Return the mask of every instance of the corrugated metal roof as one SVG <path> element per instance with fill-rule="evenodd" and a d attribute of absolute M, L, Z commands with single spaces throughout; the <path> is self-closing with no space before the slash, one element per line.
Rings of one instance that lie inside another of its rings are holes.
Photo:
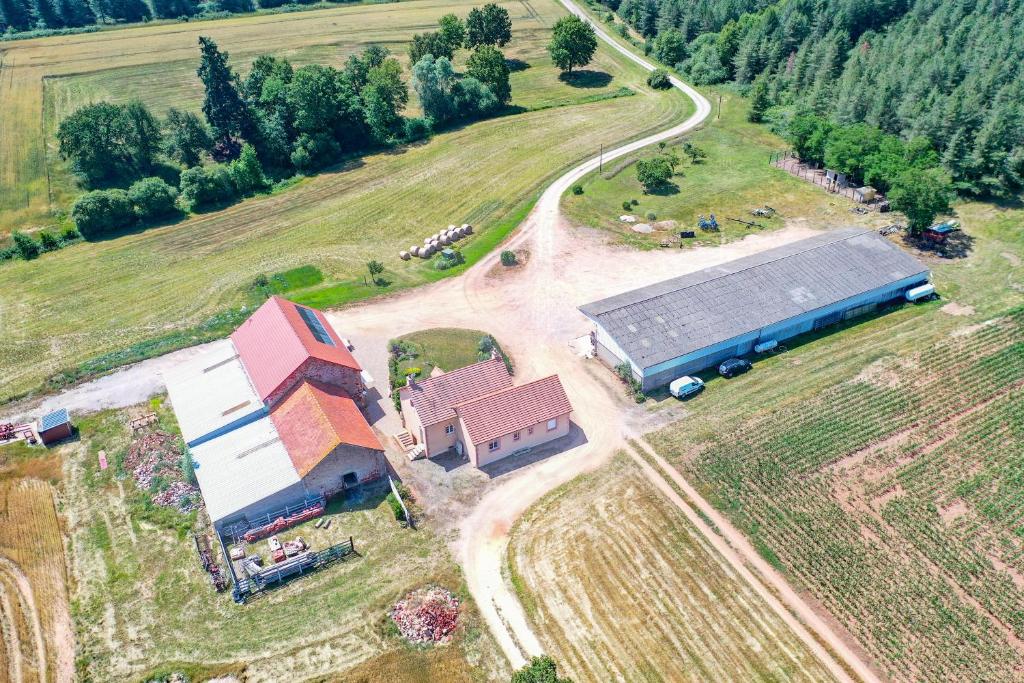
<path fill-rule="evenodd" d="M 602 326 L 638 366 L 645 368 L 838 302 L 929 270 L 921 263 L 873 231 L 854 227 L 830 232 L 581 306 L 579 310 Z"/>
<path fill-rule="evenodd" d="M 319 383 L 304 381 L 294 389 L 273 409 L 270 416 L 275 425 L 295 468 L 303 478 L 340 444 L 349 444 L 376 450 L 384 450 L 369 424 L 352 399 L 338 390 Z"/>
<path fill-rule="evenodd" d="M 165 376 L 165 384 L 185 442 L 190 444 L 225 426 L 264 410 L 263 404 L 248 377 L 233 346 L 229 344 L 201 354 L 183 363 Z"/>
<path fill-rule="evenodd" d="M 65 424 L 71 421 L 67 410 L 62 408 L 45 415 L 39 421 L 39 431 L 43 432 Z"/>
<path fill-rule="evenodd" d="M 512 380 L 503 361 L 499 358 L 492 358 L 441 375 L 420 381 L 401 389 L 403 398 L 410 399 L 423 425 L 427 426 L 455 418 L 453 406 L 511 386 Z"/>
<path fill-rule="evenodd" d="M 274 295 L 258 309 L 232 334 L 231 338 L 262 402 L 278 389 L 287 378 L 309 358 L 313 358 L 358 370 L 362 369 L 321 312 L 299 305 Z"/>
<path fill-rule="evenodd" d="M 554 375 L 526 384 L 505 389 L 456 406 L 455 411 L 465 424 L 471 443 L 480 444 L 572 412 L 572 407 L 558 376 Z"/>
<path fill-rule="evenodd" d="M 299 482 L 300 478 L 271 419 L 265 417 L 190 449 L 193 460 L 196 464 L 196 476 L 211 520 L 216 522 L 282 491 Z"/>

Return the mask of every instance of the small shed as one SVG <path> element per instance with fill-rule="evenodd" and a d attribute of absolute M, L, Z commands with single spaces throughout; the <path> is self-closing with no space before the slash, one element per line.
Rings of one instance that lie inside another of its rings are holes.
<path fill-rule="evenodd" d="M 67 410 L 62 408 L 43 416 L 39 421 L 38 426 L 38 432 L 43 443 L 47 445 L 71 437 L 73 432 L 69 414 Z"/>
<path fill-rule="evenodd" d="M 876 189 L 870 186 L 864 186 L 856 189 L 853 192 L 855 201 L 862 203 L 868 203 L 874 201 L 877 193 Z"/>

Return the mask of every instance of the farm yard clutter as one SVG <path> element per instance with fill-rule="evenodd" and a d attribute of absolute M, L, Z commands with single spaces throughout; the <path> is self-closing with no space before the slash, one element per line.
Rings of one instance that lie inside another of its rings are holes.
<path fill-rule="evenodd" d="M 199 503 L 199 489 L 190 482 L 186 481 L 183 469 L 183 452 L 178 437 L 162 431 L 155 431 L 144 435 L 131 443 L 123 463 L 124 468 L 131 476 L 140 490 L 153 491 L 152 499 L 154 504 L 164 507 L 172 507 L 182 512 L 188 512 L 197 508 Z"/>
<path fill-rule="evenodd" d="M 438 586 L 432 586 L 413 591 L 393 606 L 390 615 L 403 637 L 415 644 L 448 642 L 457 625 L 459 612 L 459 601 L 450 591 Z"/>

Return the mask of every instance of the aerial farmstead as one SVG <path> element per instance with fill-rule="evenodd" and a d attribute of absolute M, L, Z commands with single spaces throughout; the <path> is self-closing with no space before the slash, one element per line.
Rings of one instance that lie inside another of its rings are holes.
<path fill-rule="evenodd" d="M 596 355 L 613 368 L 627 363 L 643 391 L 650 391 L 729 359 L 768 349 L 792 337 L 875 311 L 886 303 L 905 300 L 907 293 L 929 282 L 930 269 L 876 232 L 857 228 L 848 228 L 822 234 L 581 306 L 579 310 L 595 324 L 593 336 Z"/>

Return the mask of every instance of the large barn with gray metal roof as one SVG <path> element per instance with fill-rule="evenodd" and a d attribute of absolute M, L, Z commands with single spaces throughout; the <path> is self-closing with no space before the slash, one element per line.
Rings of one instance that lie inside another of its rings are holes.
<path fill-rule="evenodd" d="M 908 289 L 927 282 L 930 272 L 923 264 L 874 231 L 855 227 L 833 231 L 584 305 L 578 309 L 596 324 L 595 341 L 597 355 L 611 366 L 628 363 L 645 391 L 665 385 L 679 377 L 709 368 L 728 358 L 749 354 L 757 344 L 783 340 L 876 310 L 879 305 L 902 297 Z"/>

